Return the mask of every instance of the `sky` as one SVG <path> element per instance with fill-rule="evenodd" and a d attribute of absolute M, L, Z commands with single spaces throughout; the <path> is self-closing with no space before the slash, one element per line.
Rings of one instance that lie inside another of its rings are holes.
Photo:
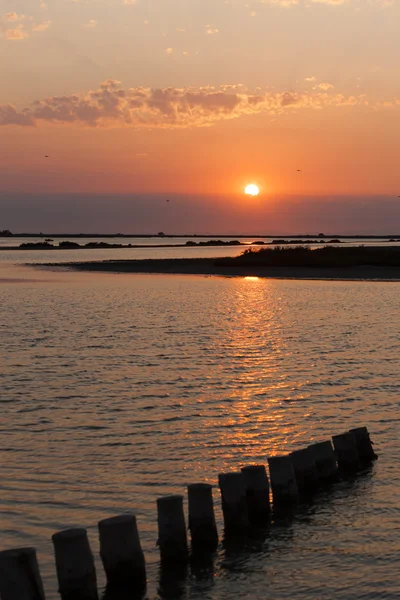
<path fill-rule="evenodd" d="M 400 234 L 400 174 L 397 162 L 400 134 L 400 0 L 0 0 L 0 228 L 16 231 L 44 231 L 148 233 L 164 230 L 169 233 L 337 233 Z M 242 193 L 248 182 L 258 184 L 261 193 L 255 199 Z"/>

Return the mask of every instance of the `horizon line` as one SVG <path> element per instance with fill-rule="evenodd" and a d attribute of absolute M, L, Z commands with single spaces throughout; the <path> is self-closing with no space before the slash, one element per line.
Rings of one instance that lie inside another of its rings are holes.
<path fill-rule="evenodd" d="M 355 238 L 372 239 L 400 238 L 400 233 L 396 234 L 366 234 L 360 233 L 356 234 L 318 233 L 309 233 L 287 234 L 282 233 L 270 234 L 234 233 L 230 234 L 202 233 L 186 233 L 182 234 L 161 232 L 157 233 L 142 233 L 138 234 L 116 233 L 54 233 L 32 232 L 21 232 L 2 235 L 0 230 L 0 239 L 14 237 L 52 237 L 56 238 L 67 237 L 95 238 L 93 237 L 124 238 L 191 238 L 196 237 L 200 238 L 204 237 L 209 238 L 275 238 L 279 237 L 291 239 L 302 238 L 318 238 L 321 240 L 326 238 L 351 239 Z M 10 231 L 5 229 L 4 231 Z"/>

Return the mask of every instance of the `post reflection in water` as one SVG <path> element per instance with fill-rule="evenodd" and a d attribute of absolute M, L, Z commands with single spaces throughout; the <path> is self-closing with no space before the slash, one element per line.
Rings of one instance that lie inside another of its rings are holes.
<path fill-rule="evenodd" d="M 158 593 L 161 599 L 178 598 L 183 597 L 187 592 L 189 568 L 188 564 L 178 564 L 174 565 L 162 563 L 160 564 L 159 575 Z"/>

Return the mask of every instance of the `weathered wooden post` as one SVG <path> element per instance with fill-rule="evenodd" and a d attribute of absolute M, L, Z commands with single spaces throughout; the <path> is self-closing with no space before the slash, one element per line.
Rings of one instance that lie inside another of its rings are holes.
<path fill-rule="evenodd" d="M 311 449 L 307 447 L 291 452 L 290 454 L 295 474 L 297 484 L 300 495 L 306 495 L 311 493 L 316 489 L 318 477 L 316 464 Z"/>
<path fill-rule="evenodd" d="M 59 590 L 62 600 L 98 600 L 97 583 L 94 559 L 89 542 L 86 529 L 82 528 L 62 530 L 52 536 L 54 547 Z"/>
<path fill-rule="evenodd" d="M 314 443 L 308 447 L 312 453 L 316 465 L 319 482 L 328 482 L 337 480 L 338 476 L 338 470 L 336 458 L 332 444 L 330 441 L 324 441 L 322 442 Z"/>
<path fill-rule="evenodd" d="M 143 590 L 146 585 L 146 573 L 145 560 L 141 545 L 135 516 L 131 514 L 126 514 L 101 520 L 98 524 L 100 544 L 100 554 L 107 578 L 107 584 L 111 587 L 119 587 L 123 586 L 139 590 Z"/>
<path fill-rule="evenodd" d="M 0 552 L 0 596 L 1 600 L 45 600 L 44 592 L 35 550 L 34 548 L 18 548 L 16 549 L 5 550 Z"/>
<path fill-rule="evenodd" d="M 354 438 L 350 431 L 345 433 L 336 435 L 332 437 L 333 444 L 337 459 L 339 469 L 345 471 L 351 471 L 353 472 L 358 470 L 360 466 L 360 462 Z"/>
<path fill-rule="evenodd" d="M 367 427 L 360 427 L 349 430 L 354 439 L 359 457 L 362 464 L 367 464 L 378 458 L 377 454 L 374 452 Z"/>
<path fill-rule="evenodd" d="M 267 473 L 264 465 L 250 465 L 242 468 L 241 471 L 243 473 L 246 492 L 248 511 L 248 516 L 250 523 L 254 524 L 261 523 L 268 521 L 270 514 L 269 483 Z"/>
<path fill-rule="evenodd" d="M 222 508 L 224 520 L 225 535 L 243 532 L 249 525 L 245 481 L 242 472 L 219 473 L 218 479 L 221 494 Z"/>
<path fill-rule="evenodd" d="M 185 520 L 183 508 L 183 495 L 169 495 L 157 499 L 158 523 L 158 544 L 160 548 L 161 560 L 173 563 L 187 562 L 188 558 L 188 549 Z"/>
<path fill-rule="evenodd" d="M 191 533 L 192 547 L 192 551 L 213 550 L 218 546 L 218 534 L 215 517 L 212 493 L 212 486 L 206 483 L 188 484 L 189 527 Z"/>
<path fill-rule="evenodd" d="M 284 509 L 298 502 L 299 498 L 299 494 L 294 470 L 292 461 L 289 455 L 281 455 L 268 458 L 271 485 L 274 505 L 274 510 L 277 511 Z"/>

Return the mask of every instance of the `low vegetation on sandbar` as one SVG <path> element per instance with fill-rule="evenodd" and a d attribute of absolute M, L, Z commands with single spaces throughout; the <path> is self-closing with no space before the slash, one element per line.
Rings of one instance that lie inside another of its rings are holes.
<path fill-rule="evenodd" d="M 388 247 L 366 246 L 346 247 L 326 246 L 315 249 L 302 246 L 282 247 L 254 249 L 247 249 L 240 256 L 216 259 L 214 265 L 222 267 L 304 267 L 335 268 L 369 266 L 380 267 L 400 267 L 400 247 Z"/>

